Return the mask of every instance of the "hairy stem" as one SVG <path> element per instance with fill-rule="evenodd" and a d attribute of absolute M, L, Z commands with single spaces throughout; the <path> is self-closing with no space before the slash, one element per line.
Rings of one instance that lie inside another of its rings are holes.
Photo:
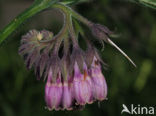
<path fill-rule="evenodd" d="M 52 7 L 56 7 L 61 9 L 65 11 L 68 11 L 72 16 L 86 25 L 89 26 L 92 24 L 91 22 L 76 12 L 66 5 L 59 3 L 52 5 Z"/>
<path fill-rule="evenodd" d="M 60 3 L 57 4 L 55 4 L 51 7 L 55 8 L 59 8 L 57 9 L 63 10 L 61 11 L 65 13 L 64 14 L 66 17 L 66 22 L 65 22 L 68 26 L 69 33 L 73 42 L 75 48 L 76 47 L 78 46 L 78 44 L 77 40 L 74 29 L 73 28 L 72 19 L 71 15 L 72 16 L 71 10 L 73 10 L 68 7 Z"/>

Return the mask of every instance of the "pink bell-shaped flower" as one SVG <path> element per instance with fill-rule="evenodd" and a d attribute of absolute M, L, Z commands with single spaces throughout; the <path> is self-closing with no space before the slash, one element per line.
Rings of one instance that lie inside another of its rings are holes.
<path fill-rule="evenodd" d="M 73 84 L 69 82 L 66 82 L 66 80 L 63 84 L 63 100 L 62 98 L 63 102 L 62 100 L 63 108 L 63 109 L 70 110 L 74 109 L 73 108 Z"/>
<path fill-rule="evenodd" d="M 62 86 L 61 77 L 60 73 L 58 73 L 58 75 L 56 79 L 56 82 L 52 82 L 52 71 L 50 70 L 48 75 L 48 79 L 45 87 L 45 99 L 48 109 L 51 110 L 56 109 L 54 110 L 59 110 L 60 108 L 62 98 L 63 90 Z"/>
<path fill-rule="evenodd" d="M 105 99 L 106 99 L 107 93 L 107 86 L 106 81 L 102 73 L 100 64 L 96 58 L 97 57 L 94 57 L 91 67 L 90 73 L 91 73 L 90 75 L 92 80 L 93 86 L 93 94 L 94 98 L 101 101 Z"/>
<path fill-rule="evenodd" d="M 93 98 L 92 95 L 92 83 L 91 79 L 88 74 L 87 72 L 87 68 L 85 64 L 84 65 L 84 72 L 83 74 L 81 73 L 77 63 L 75 63 L 74 68 L 74 75 L 73 82 L 74 90 L 75 98 L 77 102 L 77 104 L 84 105 L 87 103 L 92 103 Z"/>

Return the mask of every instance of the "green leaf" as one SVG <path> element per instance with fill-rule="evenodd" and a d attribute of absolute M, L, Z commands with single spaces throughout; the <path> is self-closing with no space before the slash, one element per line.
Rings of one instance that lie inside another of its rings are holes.
<path fill-rule="evenodd" d="M 3 29 L 0 31 L 0 44 L 11 34 L 18 28 L 19 28 L 21 24 L 22 24 L 28 19 L 41 11 L 50 7 L 50 6 L 60 0 L 35 0 L 34 4 L 31 5 L 33 6 L 31 6 L 19 15 L 13 20 Z"/>
<path fill-rule="evenodd" d="M 156 0 L 128 0 L 130 1 L 138 3 L 146 6 L 151 8 L 156 9 Z"/>
<path fill-rule="evenodd" d="M 65 4 L 70 4 L 68 5 L 76 4 L 84 2 L 88 2 L 90 0 L 62 0 L 61 2 Z"/>

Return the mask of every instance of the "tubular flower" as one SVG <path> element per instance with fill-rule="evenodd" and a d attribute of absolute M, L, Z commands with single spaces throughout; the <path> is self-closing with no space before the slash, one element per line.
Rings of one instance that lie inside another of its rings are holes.
<path fill-rule="evenodd" d="M 92 103 L 92 93 L 93 95 L 92 90 L 92 84 L 91 79 L 88 74 L 87 71 L 86 65 L 84 63 L 84 71 L 85 72 L 81 73 L 78 67 L 77 63 L 75 63 L 74 68 L 74 81 L 73 79 L 74 90 L 75 98 L 77 102 L 77 104 L 84 105 L 87 103 Z"/>
<path fill-rule="evenodd" d="M 107 95 L 107 85 L 104 77 L 101 70 L 101 67 L 98 60 L 97 61 L 96 57 L 94 57 L 93 62 L 91 66 L 90 72 L 90 76 L 92 80 L 93 86 L 93 95 L 95 99 L 102 101 L 102 100 L 106 99 Z"/>
<path fill-rule="evenodd" d="M 130 58 L 114 44 L 108 37 L 112 33 L 107 27 L 99 25 L 100 24 L 95 24 L 89 21 L 73 11 L 68 7 L 63 4 L 59 3 L 52 6 L 58 9 L 63 13 L 64 19 L 64 24 L 61 30 L 57 35 L 53 35 L 53 33 L 45 30 L 41 31 L 32 30 L 21 38 L 21 45 L 19 49 L 19 54 L 24 58 L 27 69 L 34 68 L 37 79 L 40 80 L 42 76 L 46 82 L 45 89 L 45 100 L 48 110 L 63 110 L 82 109 L 86 104 L 90 104 L 97 100 L 100 101 L 105 100 L 107 96 L 107 86 L 105 78 L 102 73 L 101 64 L 104 64 L 97 51 L 93 44 L 85 35 L 82 30 L 80 25 L 78 24 L 77 20 L 72 21 L 72 16 L 84 23 L 89 27 L 94 37 L 99 38 L 96 40 L 104 41 L 114 46 L 128 58 Z M 78 40 L 79 33 L 83 38 L 87 45 L 85 50 L 82 49 L 79 44 Z M 73 22 L 75 24 L 73 27 Z"/>
<path fill-rule="evenodd" d="M 63 108 L 64 109 L 70 110 L 74 109 L 72 108 L 74 100 L 73 102 L 74 99 L 73 94 L 73 84 L 69 82 L 68 84 L 68 82 L 64 82 L 63 85 L 63 100 L 62 98 L 63 102 L 62 100 Z"/>
<path fill-rule="evenodd" d="M 56 80 L 55 84 L 54 82 L 52 82 L 51 78 L 52 80 L 52 73 L 53 72 L 49 71 L 48 78 L 48 80 L 45 87 L 45 98 L 47 105 L 47 106 L 49 110 L 54 110 L 52 109 L 58 110 L 60 109 L 60 105 L 62 100 L 63 89 L 61 80 L 61 76 L 59 73 L 56 79 Z"/>

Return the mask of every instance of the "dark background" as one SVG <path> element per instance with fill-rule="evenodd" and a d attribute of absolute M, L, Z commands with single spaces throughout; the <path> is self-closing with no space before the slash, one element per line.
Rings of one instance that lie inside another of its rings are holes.
<path fill-rule="evenodd" d="M 94 0 L 96 1 L 80 4 L 72 7 L 81 14 L 86 17 L 90 20 L 105 25 L 117 34 L 118 34 L 118 38 L 112 38 L 112 40 L 124 50 L 134 61 L 137 65 L 137 68 L 135 68 L 116 50 L 109 45 L 105 45 L 104 51 L 101 51 L 101 46 L 99 45 L 99 50 L 101 54 L 103 60 L 110 65 L 108 69 L 103 71 L 107 81 L 108 87 L 108 100 L 100 103 L 100 106 L 97 102 L 91 105 L 87 105 L 83 111 L 54 111 L 50 112 L 45 109 L 44 92 L 44 88 L 45 82 L 36 80 L 33 70 L 29 71 L 25 68 L 24 62 L 22 58 L 18 55 L 18 48 L 20 44 L 21 36 L 28 32 L 29 30 L 34 29 L 40 30 L 43 29 L 48 29 L 56 34 L 62 26 L 62 15 L 57 11 L 45 11 L 35 16 L 29 20 L 19 29 L 10 36 L 8 38 L 0 48 L 0 116 L 72 116 L 120 116 L 122 108 L 122 104 L 126 104 L 129 108 L 131 104 L 150 107 L 156 105 L 156 63 L 155 59 L 156 55 L 156 10 L 150 9 L 137 4 L 135 4 L 125 0 Z M 30 5 L 32 4 L 33 0 L 0 0 L 0 30 L 6 25 L 18 14 Z M 124 116 L 127 114 L 122 114 Z"/>

